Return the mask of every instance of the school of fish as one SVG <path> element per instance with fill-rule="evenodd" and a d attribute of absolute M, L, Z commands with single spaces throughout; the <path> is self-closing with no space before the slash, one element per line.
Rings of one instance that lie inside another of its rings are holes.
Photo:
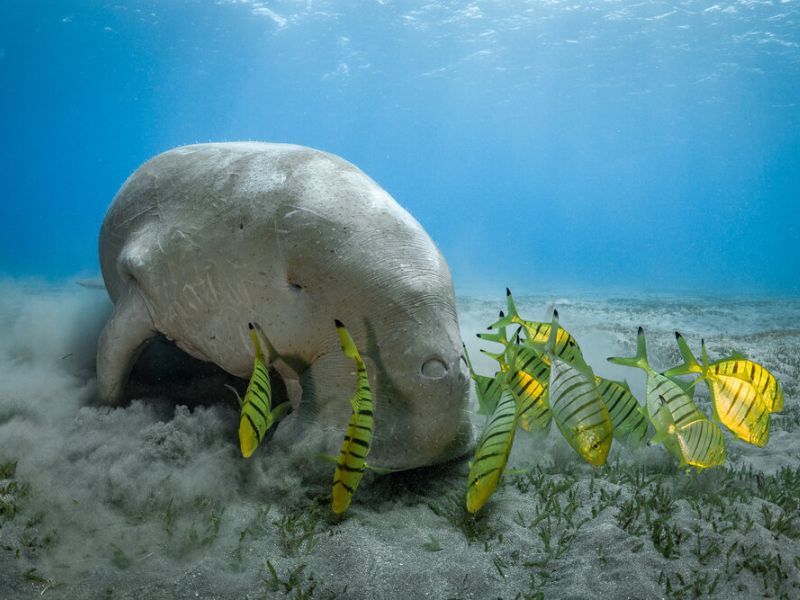
<path fill-rule="evenodd" d="M 547 436 L 553 423 L 577 454 L 594 467 L 605 465 L 613 440 L 634 448 L 645 444 L 662 445 L 683 467 L 701 469 L 722 465 L 727 457 L 721 423 L 742 441 L 761 447 L 769 440 L 769 414 L 783 409 L 783 394 L 778 380 L 764 367 L 738 354 L 711 363 L 703 340 L 699 363 L 679 332 L 674 333 L 684 363 L 659 374 L 648 362 L 645 334 L 640 326 L 637 336 L 637 351 L 634 357 L 609 357 L 611 363 L 643 369 L 647 376 L 645 401 L 642 406 L 626 383 L 595 376 L 574 337 L 560 326 L 556 310 L 550 323 L 521 319 L 510 290 L 506 290 L 507 311 L 478 338 L 502 345 L 500 352 L 481 351 L 498 361 L 498 369 L 492 377 L 477 373 L 464 346 L 464 357 L 476 390 L 478 413 L 488 418 L 469 468 L 466 502 L 467 511 L 475 515 L 486 503 L 498 486 L 506 466 L 518 426 L 528 433 Z M 326 457 L 335 463 L 332 491 L 332 513 L 340 516 L 347 510 L 366 469 L 383 472 L 366 464 L 372 438 L 374 401 L 365 365 L 348 330 L 338 320 L 334 322 L 344 354 L 355 362 L 355 390 L 351 400 L 352 413 L 338 457 Z M 239 438 L 242 455 L 250 458 L 271 428 L 288 412 L 288 401 L 273 408 L 268 366 L 280 356 L 256 322 L 248 324 L 254 351 L 254 367 L 244 398 L 237 397 L 241 410 Z M 710 419 L 694 404 L 694 386 L 704 380 L 712 400 L 713 414 Z M 700 376 L 690 384 L 674 378 L 688 375 Z M 510 326 L 518 328 L 512 338 L 507 337 Z"/>
<path fill-rule="evenodd" d="M 336 319 L 334 323 L 339 337 L 343 353 L 354 361 L 356 366 L 356 378 L 355 393 L 351 400 L 352 414 L 338 457 L 321 456 L 336 463 L 332 489 L 332 512 L 336 515 L 341 515 L 346 511 L 366 469 L 370 468 L 366 461 L 372 439 L 373 403 L 366 367 L 350 334 L 341 322 Z M 254 367 L 243 399 L 233 387 L 227 386 L 236 394 L 241 410 L 239 433 L 240 450 L 244 458 L 249 458 L 265 438 L 269 429 L 287 413 L 290 407 L 288 402 L 281 403 L 273 409 L 271 405 L 272 395 L 268 369 L 269 364 L 280 357 L 261 328 L 257 323 L 249 323 L 248 327 L 254 350 Z M 262 349 L 261 341 L 267 349 L 267 355 Z"/>
<path fill-rule="evenodd" d="M 644 331 L 640 326 L 637 336 L 637 351 L 634 357 L 610 357 L 609 361 L 616 364 L 643 369 L 647 376 L 644 406 L 632 393 L 627 383 L 609 380 L 595 375 L 586 362 L 575 337 L 559 326 L 557 310 L 550 323 L 523 320 L 517 311 L 511 292 L 506 289 L 507 313 L 501 312 L 499 320 L 488 327 L 495 332 L 478 334 L 480 339 L 501 344 L 504 348 L 498 353 L 483 352 L 498 361 L 498 371 L 491 377 L 476 372 L 464 347 L 469 374 L 474 381 L 480 414 L 488 417 L 469 470 L 466 500 L 467 512 L 474 514 L 483 507 L 498 485 L 508 460 L 517 426 L 527 432 L 548 435 L 552 422 L 572 447 L 586 462 L 596 467 L 606 462 L 613 438 L 630 447 L 661 444 L 684 468 L 704 469 L 725 463 L 726 453 L 721 423 L 738 438 L 756 446 L 765 446 L 769 435 L 769 414 L 783 409 L 783 395 L 778 380 L 762 366 L 738 354 L 710 363 L 702 342 L 702 364 L 698 362 L 679 332 L 675 334 L 684 363 L 662 373 L 657 372 L 649 365 Z M 705 382 L 711 395 L 713 414 L 710 420 L 694 402 L 694 387 L 701 381 Z M 697 380 L 687 384 L 673 377 L 697 374 Z M 512 340 L 507 337 L 507 327 L 519 327 Z"/>

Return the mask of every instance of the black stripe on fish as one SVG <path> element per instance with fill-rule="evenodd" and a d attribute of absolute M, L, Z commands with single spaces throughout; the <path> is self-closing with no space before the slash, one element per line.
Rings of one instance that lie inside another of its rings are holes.
<path fill-rule="evenodd" d="M 259 444 L 260 444 L 261 439 L 261 435 L 259 430 L 255 425 L 255 424 L 249 414 L 245 413 L 244 414 L 244 415 L 247 419 L 250 425 L 255 433 L 258 445 Z"/>
<path fill-rule="evenodd" d="M 354 492 L 354 488 L 350 486 L 345 483 L 340 479 L 338 479 L 334 481 L 334 486 L 339 485 L 343 487 L 349 494 L 353 494 Z"/>

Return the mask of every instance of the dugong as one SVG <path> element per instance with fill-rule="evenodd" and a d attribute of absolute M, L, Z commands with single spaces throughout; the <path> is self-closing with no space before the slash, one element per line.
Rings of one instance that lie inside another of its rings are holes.
<path fill-rule="evenodd" d="M 136 170 L 118 191 L 105 217 L 99 237 L 99 255 L 105 285 L 115 307 L 99 338 L 97 362 L 98 391 L 102 401 L 114 405 L 122 402 L 125 384 L 141 348 L 158 333 L 195 358 L 212 362 L 234 376 L 249 378 L 254 358 L 247 323 L 258 322 L 281 357 L 270 366 L 283 380 L 294 410 L 278 427 L 272 442 L 332 453 L 341 445 L 356 384 L 353 362 L 343 355 L 334 323 L 337 318 L 347 326 L 364 358 L 375 399 L 375 422 L 370 464 L 393 469 L 407 469 L 449 460 L 466 453 L 473 440 L 467 412 L 468 382 L 464 364 L 452 280 L 446 261 L 420 224 L 374 181 L 350 163 L 334 155 L 298 145 L 240 142 L 200 144 L 176 148 L 154 157 Z"/>

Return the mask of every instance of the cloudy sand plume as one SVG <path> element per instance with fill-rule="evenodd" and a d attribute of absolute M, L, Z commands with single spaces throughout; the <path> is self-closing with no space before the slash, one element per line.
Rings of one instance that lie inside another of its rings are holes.
<path fill-rule="evenodd" d="M 633 354 L 636 326 L 645 326 L 653 365 L 662 370 L 680 362 L 672 331 L 679 328 L 694 348 L 704 336 L 714 357 L 737 349 L 774 372 L 784 388 L 786 408 L 772 417 L 771 439 L 764 449 L 745 445 L 726 433 L 727 465 L 698 474 L 683 473 L 660 446 L 633 451 L 614 444 L 608 465 L 595 470 L 581 461 L 554 429 L 546 439 L 518 431 L 505 478 L 487 504 L 474 519 L 464 509 L 467 461 L 404 473 L 366 475 L 344 520 L 330 517 L 331 464 L 265 443 L 250 460 L 241 459 L 237 438 L 238 408 L 234 397 L 215 376 L 207 377 L 204 402 L 173 401 L 168 388 L 151 387 L 123 407 L 113 409 L 96 404 L 94 373 L 95 341 L 111 306 L 103 292 L 74 285 L 55 286 L 5 281 L 0 286 L 0 320 L 5 334 L 0 341 L 0 598 L 261 598 L 265 597 L 342 598 L 473 598 L 694 597 L 794 597 L 800 594 L 800 407 L 798 401 L 800 374 L 800 301 L 741 301 L 720 305 L 711 299 L 519 296 L 520 313 L 542 320 L 553 304 L 599 375 L 628 379 L 641 401 L 644 377 L 605 362 L 607 356 Z M 459 299 L 462 334 L 478 371 L 491 375 L 494 365 L 478 348 L 492 348 L 474 336 L 494 320 L 505 299 L 500 295 Z M 708 413 L 708 395 L 700 385 L 697 404 Z M 472 416 L 477 431 L 485 418 Z"/>

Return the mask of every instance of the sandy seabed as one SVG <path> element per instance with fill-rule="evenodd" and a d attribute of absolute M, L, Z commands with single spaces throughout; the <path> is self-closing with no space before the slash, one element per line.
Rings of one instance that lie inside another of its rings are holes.
<path fill-rule="evenodd" d="M 146 393 L 123 408 L 111 409 L 95 404 L 94 343 L 111 306 L 103 291 L 0 281 L 0 520 L 0 599 L 27 598 L 589 598 L 800 597 L 800 300 L 574 295 L 519 296 L 520 313 L 541 320 L 554 304 L 598 375 L 628 379 L 641 402 L 645 375 L 606 363 L 606 356 L 634 354 L 636 326 L 645 326 L 651 361 L 657 369 L 681 363 L 672 331 L 679 329 L 696 351 L 703 336 L 714 359 L 736 349 L 767 367 L 780 379 L 785 395 L 785 411 L 772 417 L 770 441 L 765 448 L 750 447 L 726 433 L 727 465 L 700 473 L 684 473 L 660 446 L 633 451 L 615 443 L 607 466 L 595 470 L 580 460 L 554 428 L 546 439 L 518 431 L 507 474 L 494 496 L 475 519 L 464 511 L 467 460 L 413 472 L 365 476 L 345 519 L 338 523 L 328 515 L 332 465 L 265 445 L 247 462 L 238 454 L 238 406 L 215 374 L 186 385 L 219 390 L 219 402 L 184 404 Z M 505 305 L 501 289 L 495 298 L 461 297 L 459 303 L 462 333 L 478 370 L 491 375 L 492 361 L 477 351 L 486 345 L 475 338 Z M 699 385 L 697 403 L 710 413 L 705 386 Z M 483 427 L 472 396 L 475 431 Z"/>

